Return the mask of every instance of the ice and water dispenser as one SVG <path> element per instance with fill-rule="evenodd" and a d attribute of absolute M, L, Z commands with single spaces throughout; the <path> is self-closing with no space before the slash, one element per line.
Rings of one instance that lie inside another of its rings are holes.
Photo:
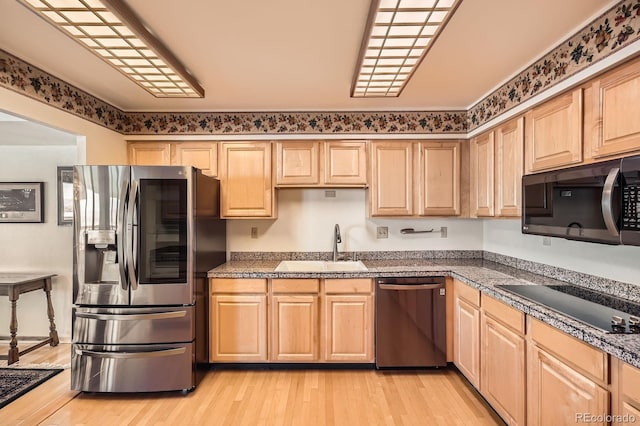
<path fill-rule="evenodd" d="M 115 230 L 87 230 L 86 235 L 85 258 L 85 283 L 117 283 L 120 281 L 116 242 L 116 235 Z"/>

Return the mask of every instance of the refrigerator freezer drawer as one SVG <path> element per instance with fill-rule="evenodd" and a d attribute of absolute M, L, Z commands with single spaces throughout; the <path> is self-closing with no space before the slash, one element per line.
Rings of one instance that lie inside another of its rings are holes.
<path fill-rule="evenodd" d="M 193 364 L 193 343 L 186 344 L 142 345 L 129 346 L 117 345 L 91 345 L 73 344 L 72 349 L 71 372 L 71 388 L 78 391 L 93 392 L 148 392 L 182 390 L 189 390 L 195 387 Z"/>
<path fill-rule="evenodd" d="M 78 307 L 73 309 L 73 343 L 102 344 L 147 344 L 171 342 L 191 342 L 195 337 L 195 306 L 184 306 L 183 307 L 149 308 L 82 308 Z"/>

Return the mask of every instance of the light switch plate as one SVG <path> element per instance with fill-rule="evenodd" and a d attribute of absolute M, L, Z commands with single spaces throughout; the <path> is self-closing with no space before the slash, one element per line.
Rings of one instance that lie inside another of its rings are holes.
<path fill-rule="evenodd" d="M 543 236 L 542 243 L 545 246 L 551 246 L 551 237 L 545 236 Z"/>
<path fill-rule="evenodd" d="M 388 227 L 384 226 L 378 226 L 376 230 L 376 238 L 379 239 L 383 239 L 388 238 Z"/>
<path fill-rule="evenodd" d="M 253 239 L 257 239 L 258 237 L 258 228 L 256 227 L 251 227 L 251 238 Z"/>

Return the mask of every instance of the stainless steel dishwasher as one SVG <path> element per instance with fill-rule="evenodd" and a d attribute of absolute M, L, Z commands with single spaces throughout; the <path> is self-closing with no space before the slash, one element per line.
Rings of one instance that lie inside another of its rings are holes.
<path fill-rule="evenodd" d="M 377 368 L 404 367 L 431 367 L 446 366 L 446 314 L 445 277 L 401 277 L 376 279 L 376 306 L 375 347 Z"/>

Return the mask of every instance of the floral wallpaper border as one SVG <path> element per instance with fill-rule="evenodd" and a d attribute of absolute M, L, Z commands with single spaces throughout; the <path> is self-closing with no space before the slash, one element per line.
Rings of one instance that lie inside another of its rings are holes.
<path fill-rule="evenodd" d="M 621 1 L 581 30 L 475 105 L 468 112 L 468 129 L 472 130 L 551 87 L 627 45 L 640 38 L 640 0 Z"/>
<path fill-rule="evenodd" d="M 640 0 L 629 0 L 620 2 L 525 70 L 472 107 L 469 111 L 361 112 L 283 112 L 175 113 L 129 112 L 123 111 L 0 49 L 0 86 L 32 98 L 123 134 L 138 135 L 190 134 L 197 135 L 332 134 L 463 134 L 480 126 L 598 61 L 640 38 Z"/>

